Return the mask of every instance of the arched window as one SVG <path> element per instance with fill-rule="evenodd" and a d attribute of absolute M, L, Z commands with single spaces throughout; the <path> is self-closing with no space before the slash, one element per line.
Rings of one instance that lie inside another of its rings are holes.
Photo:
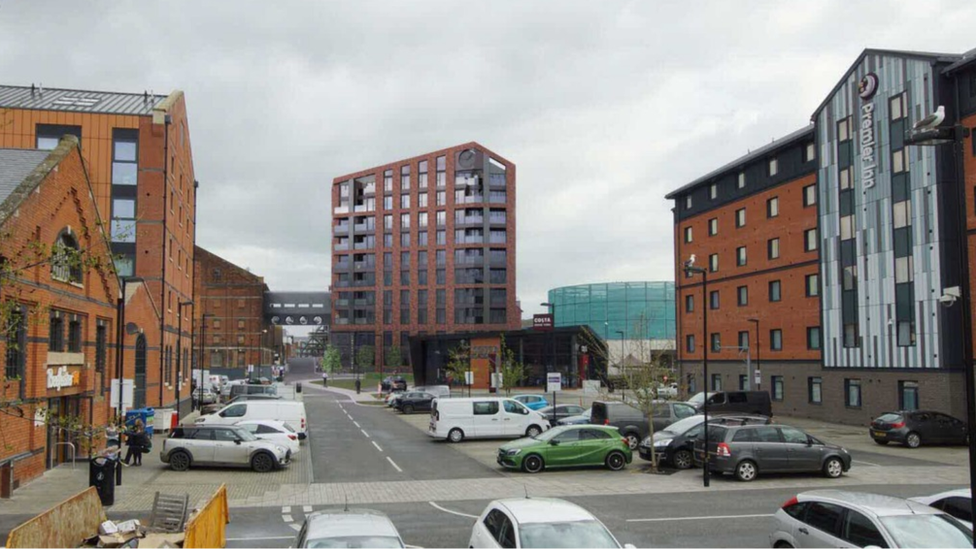
<path fill-rule="evenodd" d="M 53 246 L 51 262 L 52 266 L 52 278 L 67 282 L 82 283 L 82 258 L 78 243 L 70 229 L 65 229 L 58 236 Z"/>

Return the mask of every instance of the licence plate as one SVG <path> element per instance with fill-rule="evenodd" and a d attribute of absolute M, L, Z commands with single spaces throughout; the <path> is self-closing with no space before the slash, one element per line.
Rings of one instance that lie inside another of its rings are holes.
<path fill-rule="evenodd" d="M 874 436 L 883 438 L 887 436 L 887 433 L 883 431 L 874 430 L 873 433 Z"/>

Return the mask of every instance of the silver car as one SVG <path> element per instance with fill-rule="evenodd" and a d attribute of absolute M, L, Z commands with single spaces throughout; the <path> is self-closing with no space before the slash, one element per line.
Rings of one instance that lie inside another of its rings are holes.
<path fill-rule="evenodd" d="M 841 548 L 854 547 L 973 548 L 972 532 L 956 519 L 941 511 L 923 504 L 895 497 L 866 493 L 831 490 L 819 490 L 801 493 L 784 504 L 774 517 L 776 527 L 770 538 L 770 547 L 779 548 L 836 547 Z"/>
<path fill-rule="evenodd" d="M 395 526 L 385 514 L 370 510 L 353 510 L 351 511 L 322 511 L 309 514 L 296 539 L 294 546 L 298 548 L 401 548 L 405 546 Z"/>
<path fill-rule="evenodd" d="M 290 462 L 291 451 L 271 441 L 260 440 L 243 428 L 232 426 L 183 426 L 175 428 L 168 438 L 164 439 L 160 456 L 161 462 L 169 464 L 174 471 L 184 471 L 195 465 L 245 466 L 259 472 L 268 472 L 285 466 Z"/>

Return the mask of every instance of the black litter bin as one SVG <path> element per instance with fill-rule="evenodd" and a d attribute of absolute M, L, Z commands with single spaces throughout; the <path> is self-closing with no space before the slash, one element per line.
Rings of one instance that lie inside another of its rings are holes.
<path fill-rule="evenodd" d="M 296 383 L 296 391 L 297 393 L 301 393 L 302 391 L 302 385 L 299 381 L 299 383 Z"/>
<path fill-rule="evenodd" d="M 114 505 L 115 479 L 115 473 L 118 466 L 117 460 L 103 457 L 98 457 L 90 460 L 89 475 L 89 486 L 95 486 L 103 507 Z"/>

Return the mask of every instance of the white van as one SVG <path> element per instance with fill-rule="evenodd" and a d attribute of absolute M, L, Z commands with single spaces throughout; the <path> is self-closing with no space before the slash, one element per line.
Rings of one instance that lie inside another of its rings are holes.
<path fill-rule="evenodd" d="M 432 406 L 428 435 L 435 438 L 442 438 L 452 442 L 460 442 L 466 438 L 517 438 L 537 435 L 550 427 L 549 421 L 540 413 L 529 409 L 521 403 L 511 398 L 495 397 L 469 398 L 435 399 Z"/>
<path fill-rule="evenodd" d="M 307 421 L 304 403 L 300 402 L 281 400 L 249 400 L 244 402 L 235 402 L 224 407 L 216 413 L 197 418 L 195 423 L 206 425 L 232 425 L 244 420 L 273 420 L 287 423 L 302 435 L 307 435 Z"/>

